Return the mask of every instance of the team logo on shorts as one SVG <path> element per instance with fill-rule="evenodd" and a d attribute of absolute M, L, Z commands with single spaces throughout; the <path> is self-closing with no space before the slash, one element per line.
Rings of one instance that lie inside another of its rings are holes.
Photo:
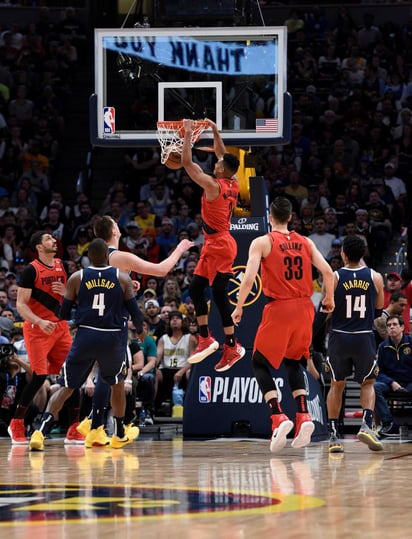
<path fill-rule="evenodd" d="M 103 112 L 104 127 L 103 130 L 104 134 L 114 134 L 115 132 L 115 111 L 114 107 L 104 107 Z"/>
<path fill-rule="evenodd" d="M 211 401 L 211 377 L 209 376 L 200 376 L 199 379 L 199 402 L 202 403 L 210 403 Z"/>

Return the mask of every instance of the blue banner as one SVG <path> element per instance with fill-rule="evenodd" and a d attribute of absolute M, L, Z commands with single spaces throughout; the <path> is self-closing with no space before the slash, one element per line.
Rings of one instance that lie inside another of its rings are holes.
<path fill-rule="evenodd" d="M 278 53 L 278 44 L 275 40 L 253 42 L 253 41 L 236 42 L 216 41 L 206 41 L 183 37 L 136 36 L 104 37 L 103 42 L 104 48 L 170 67 L 187 70 L 193 72 L 217 75 L 277 75 L 278 71 L 277 57 Z"/>

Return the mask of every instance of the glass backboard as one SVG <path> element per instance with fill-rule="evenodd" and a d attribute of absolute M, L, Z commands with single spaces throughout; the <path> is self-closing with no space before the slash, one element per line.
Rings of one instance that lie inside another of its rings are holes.
<path fill-rule="evenodd" d="M 285 27 L 222 27 L 218 28 L 171 28 L 95 29 L 95 92 L 90 101 L 90 127 L 92 144 L 98 146 L 157 146 L 156 123 L 160 120 L 202 119 L 206 117 L 216 121 L 226 145 L 252 146 L 287 143 L 290 137 L 291 99 L 286 86 L 286 73 L 287 35 Z M 213 140 L 212 132 L 204 131 L 197 145 L 205 145 Z"/>

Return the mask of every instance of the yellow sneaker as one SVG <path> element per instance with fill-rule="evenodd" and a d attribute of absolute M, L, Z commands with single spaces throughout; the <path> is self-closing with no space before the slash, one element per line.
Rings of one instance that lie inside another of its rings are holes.
<path fill-rule="evenodd" d="M 132 425 L 124 426 L 125 434 L 123 438 L 118 437 L 117 435 L 113 435 L 110 442 L 110 446 L 115 449 L 119 449 L 127 445 L 132 443 L 138 436 L 140 432 L 138 427 Z"/>
<path fill-rule="evenodd" d="M 365 423 L 363 421 L 361 428 L 357 434 L 357 438 L 362 442 L 368 445 L 369 449 L 373 451 L 383 451 L 383 444 L 379 440 L 376 432 L 372 429 Z"/>
<path fill-rule="evenodd" d="M 92 429 L 86 436 L 85 443 L 85 448 L 98 447 L 102 447 L 110 444 L 110 439 L 107 434 L 105 430 L 103 424 L 96 429 Z"/>
<path fill-rule="evenodd" d="M 37 430 L 35 430 L 32 435 L 30 439 L 29 446 L 31 451 L 43 451 L 44 449 L 44 436 L 41 431 Z"/>
<path fill-rule="evenodd" d="M 124 426 L 125 434 L 130 437 L 133 437 L 133 440 L 137 438 L 138 437 L 140 433 L 140 429 L 132 423 L 129 424 Z"/>
<path fill-rule="evenodd" d="M 86 437 L 89 432 L 90 432 L 91 428 L 92 420 L 87 417 L 77 425 L 76 430 L 81 434 Z"/>

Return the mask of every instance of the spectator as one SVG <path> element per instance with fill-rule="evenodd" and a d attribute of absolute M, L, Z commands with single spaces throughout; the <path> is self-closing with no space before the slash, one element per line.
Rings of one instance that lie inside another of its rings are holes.
<path fill-rule="evenodd" d="M 161 232 L 157 236 L 156 241 L 159 246 L 163 249 L 165 253 L 169 254 L 172 249 L 177 245 L 178 239 L 173 227 L 173 221 L 169 217 L 165 216 L 162 220 Z"/>
<path fill-rule="evenodd" d="M 387 327 L 386 323 L 389 316 L 394 315 L 402 316 L 402 314 L 407 306 L 407 298 L 403 293 L 399 291 L 394 291 L 390 296 L 389 304 L 382 310 L 382 314 L 374 320 L 376 343 L 378 345 L 386 339 L 388 338 L 388 334 Z"/>
<path fill-rule="evenodd" d="M 145 303 L 150 300 L 156 300 L 157 296 L 157 294 L 155 290 L 148 288 L 144 290 L 143 295 L 143 299 Z"/>
<path fill-rule="evenodd" d="M 153 337 L 159 326 L 163 325 L 160 316 L 160 309 L 159 302 L 155 299 L 150 299 L 145 302 L 144 306 L 145 314 L 147 320 L 148 330 L 148 335 Z"/>
<path fill-rule="evenodd" d="M 390 302 L 391 297 L 394 292 L 401 292 L 406 296 L 407 302 L 402 313 L 401 312 L 404 323 L 404 328 L 403 330 L 405 334 L 410 334 L 410 313 L 412 301 L 412 290 L 410 282 L 406 287 L 402 288 L 402 279 L 400 274 L 396 272 L 391 272 L 387 274 L 386 281 L 384 289 L 384 308 L 387 308 Z"/>
<path fill-rule="evenodd" d="M 138 336 L 133 325 L 129 326 L 132 336 L 130 343 L 130 348 L 133 360 L 132 364 L 133 378 L 133 385 L 136 396 L 142 403 L 142 407 L 145 411 L 146 416 L 145 420 L 146 424 L 153 424 L 154 420 L 155 379 L 155 373 L 157 357 L 156 341 L 148 334 L 148 322 L 146 319 L 143 324 L 143 333 Z"/>
<path fill-rule="evenodd" d="M 161 229 L 161 219 L 155 214 L 151 210 L 150 204 L 146 201 L 139 201 L 136 205 L 136 209 L 137 213 L 134 218 L 142 230 L 151 229 L 154 234 Z"/>
<path fill-rule="evenodd" d="M 396 165 L 391 161 L 390 161 L 384 165 L 384 182 L 391 190 L 395 200 L 396 210 L 393 215 L 393 227 L 399 231 L 402 225 L 406 225 L 409 212 L 408 210 L 407 199 L 408 196 L 405 183 L 402 179 L 394 175 L 395 173 Z"/>
<path fill-rule="evenodd" d="M 154 188 L 152 196 L 148 200 L 152 208 L 153 213 L 161 219 L 166 215 L 167 208 L 171 201 L 169 197 L 166 192 L 165 185 L 158 181 Z"/>
<path fill-rule="evenodd" d="M 189 239 L 195 244 L 193 245 L 197 246 L 200 250 L 205 240 L 204 234 L 201 231 L 201 230 L 197 224 L 197 223 L 193 222 L 189 224 L 187 228 L 189 233 Z"/>
<path fill-rule="evenodd" d="M 30 365 L 27 361 L 22 360 L 15 351 L 9 356 L 0 356 L 0 400 L 1 404 L 0 413 L 0 436 L 4 437 L 8 437 L 8 430 L 10 422 L 14 416 L 16 408 L 25 387 L 32 377 L 32 373 Z"/>
<path fill-rule="evenodd" d="M 141 234 L 142 230 L 140 228 L 138 224 L 135 220 L 130 220 L 126 225 L 127 235 L 123 241 L 123 242 L 131 252 L 135 253 L 137 246 L 141 241 Z"/>
<path fill-rule="evenodd" d="M 308 196 L 302 200 L 301 206 L 304 204 L 309 204 L 312 206 L 315 216 L 322 215 L 324 214 L 325 209 L 329 207 L 330 203 L 326 197 L 319 194 L 319 185 L 314 183 L 309 185 L 308 192 Z"/>
<path fill-rule="evenodd" d="M 156 396 L 156 407 L 159 408 L 164 401 L 172 401 L 172 394 L 173 386 L 177 384 L 180 389 L 186 390 L 188 380 L 190 372 L 190 365 L 187 360 L 193 353 L 196 347 L 197 342 L 195 337 L 189 333 L 188 327 L 184 322 L 182 313 L 178 311 L 170 311 L 167 327 L 167 333 L 162 336 L 159 340 L 157 348 L 157 359 L 158 369 L 156 374 L 158 385 L 158 392 Z"/>
<path fill-rule="evenodd" d="M 332 241 L 336 239 L 336 235 L 326 232 L 326 220 L 324 216 L 317 216 L 314 221 L 314 232 L 308 236 L 315 244 L 317 248 L 325 258 L 327 257 L 331 247 Z"/>
<path fill-rule="evenodd" d="M 402 317 L 398 315 L 389 315 L 386 321 L 388 336 L 386 340 L 381 343 L 378 349 L 378 361 L 379 373 L 375 382 L 375 392 L 376 398 L 375 409 L 380 419 L 381 424 L 381 428 L 379 432 L 379 437 L 392 437 L 399 434 L 399 428 L 393 418 L 387 403 L 385 396 L 388 392 L 393 392 L 412 391 L 412 357 L 410 352 L 412 345 L 412 337 L 408 335 L 404 334 L 404 325 Z"/>
<path fill-rule="evenodd" d="M 368 241 L 371 256 L 373 261 L 373 265 L 382 260 L 382 255 L 386 248 L 387 243 L 392 236 L 392 225 L 388 208 L 381 199 L 378 192 L 373 189 L 369 193 L 369 199 L 365 206 L 366 210 L 368 211 L 370 231 Z"/>

